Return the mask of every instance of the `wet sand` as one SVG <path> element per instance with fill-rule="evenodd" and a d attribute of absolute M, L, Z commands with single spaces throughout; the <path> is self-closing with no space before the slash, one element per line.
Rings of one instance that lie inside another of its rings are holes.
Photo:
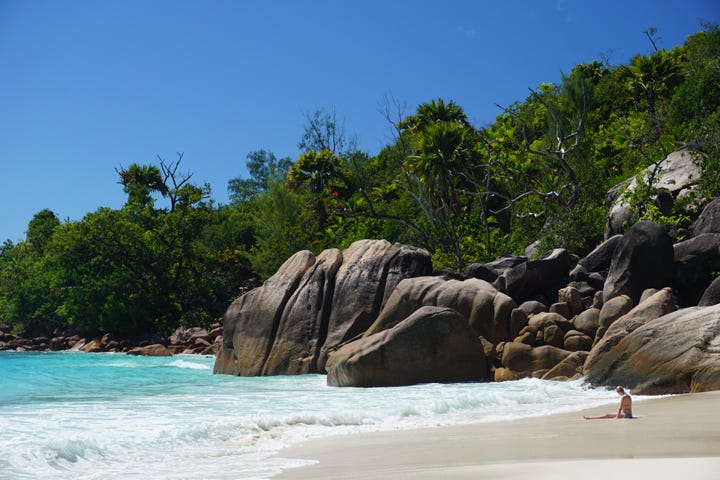
<path fill-rule="evenodd" d="M 358 434 L 309 441 L 281 452 L 280 457 L 317 460 L 317 464 L 284 471 L 278 479 L 454 479 L 552 479 L 561 478 L 606 479 L 617 474 L 636 479 L 720 479 L 720 391 L 635 401 L 633 408 L 636 419 L 583 420 L 582 415 L 601 415 L 616 410 L 616 404 L 584 411 L 508 421 L 426 429 Z"/>

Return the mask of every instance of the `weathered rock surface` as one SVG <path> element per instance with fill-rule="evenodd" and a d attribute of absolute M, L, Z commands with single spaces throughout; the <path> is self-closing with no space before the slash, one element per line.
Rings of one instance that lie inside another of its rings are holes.
<path fill-rule="evenodd" d="M 576 281 L 582 281 L 587 279 L 591 273 L 600 273 L 608 271 L 612 260 L 615 249 L 619 243 L 622 235 L 618 234 L 611 237 L 602 243 L 585 257 L 579 261 L 575 268 L 570 273 L 570 279 Z"/>
<path fill-rule="evenodd" d="M 555 249 L 547 255 L 539 259 L 527 261 L 512 268 L 499 277 L 495 283 L 496 288 L 510 296 L 518 303 L 528 299 L 535 295 L 542 295 L 551 300 L 556 296 L 558 289 L 566 285 L 572 260 L 571 255 L 564 249 Z"/>
<path fill-rule="evenodd" d="M 693 224 L 692 229 L 693 233 L 695 236 L 707 233 L 720 233 L 720 198 L 716 198 L 707 204 L 700 215 Z"/>
<path fill-rule="evenodd" d="M 602 366 L 608 361 L 611 350 L 630 333 L 644 325 L 660 317 L 676 310 L 676 300 L 670 288 L 664 288 L 638 305 L 610 325 L 605 334 L 593 347 L 589 354 L 584 367 L 585 374 L 589 374 L 594 371 L 602 370 Z"/>
<path fill-rule="evenodd" d="M 540 313 L 547 312 L 549 308 L 544 304 L 538 301 L 534 300 L 529 300 L 520 304 L 518 307 L 521 310 L 528 316 L 533 315 Z"/>
<path fill-rule="evenodd" d="M 576 288 L 572 286 L 567 286 L 569 287 L 561 288 L 558 292 L 558 302 L 563 302 L 569 305 L 571 316 L 579 315 L 584 309 L 582 293 Z"/>
<path fill-rule="evenodd" d="M 315 256 L 309 251 L 300 251 L 288 259 L 273 276 L 268 279 L 263 286 L 255 289 L 234 301 L 225 313 L 223 344 L 217 355 L 213 372 L 247 376 L 256 376 L 261 374 L 276 335 L 280 319 L 287 302 L 297 288 L 306 271 L 315 263 Z"/>
<path fill-rule="evenodd" d="M 617 320 L 632 310 L 634 305 L 632 299 L 626 295 L 620 295 L 605 302 L 600 310 L 598 320 L 598 326 L 595 337 L 595 343 L 599 342 L 603 337 L 611 325 Z"/>
<path fill-rule="evenodd" d="M 710 285 L 705 291 L 698 304 L 698 306 L 710 306 L 720 304 L 720 277 L 716 277 Z"/>
<path fill-rule="evenodd" d="M 346 344 L 331 354 L 327 364 L 327 383 L 332 386 L 349 386 L 364 387 L 409 385 L 419 383 L 477 381 L 485 380 L 487 373 L 486 359 L 482 343 L 463 315 L 449 308 L 425 306 L 391 328 Z"/>
<path fill-rule="evenodd" d="M 548 345 L 537 347 L 533 347 L 521 343 L 513 342 L 509 342 L 504 345 L 501 362 L 504 367 L 496 369 L 495 374 L 495 380 L 500 381 L 513 380 L 528 377 L 540 377 L 556 366 L 562 361 L 572 354 L 572 352 Z"/>
<path fill-rule="evenodd" d="M 173 355 L 171 351 L 167 349 L 168 348 L 161 344 L 155 344 L 142 347 L 137 347 L 133 348 L 126 353 L 129 355 L 143 356 L 147 356 L 168 357 Z"/>
<path fill-rule="evenodd" d="M 633 226 L 621 239 L 615 249 L 603 293 L 603 298 L 605 302 L 614 297 L 625 294 L 637 302 L 643 291 L 648 288 L 663 288 L 672 284 L 674 265 L 674 253 L 672 240 L 663 227 L 648 221 L 640 221 Z"/>
<path fill-rule="evenodd" d="M 386 241 L 376 241 L 363 240 L 354 243 L 343 252 L 343 263 L 338 271 L 335 284 L 335 292 L 329 316 L 326 341 L 322 347 L 318 361 L 318 367 L 322 372 L 329 350 L 365 332 L 375 320 L 385 301 L 400 281 L 406 278 L 430 274 L 432 268 L 428 253 L 423 249 L 397 244 L 393 245 Z"/>
<path fill-rule="evenodd" d="M 624 385 L 632 388 L 634 393 L 647 394 L 699 392 L 720 389 L 720 304 L 710 307 L 693 307 L 679 310 L 648 322 L 628 334 L 589 366 L 586 361 L 585 370 L 589 381 L 596 385 Z"/>
<path fill-rule="evenodd" d="M 648 167 L 635 177 L 614 187 L 607 193 L 606 200 L 608 207 L 608 215 L 605 235 L 606 239 L 618 233 L 623 233 L 628 223 L 635 214 L 623 197 L 623 193 L 627 191 L 632 192 L 636 190 L 638 185 L 637 177 L 640 177 L 645 182 L 649 177 L 653 177 L 652 187 L 666 193 L 665 197 L 671 202 L 667 207 L 671 208 L 674 201 L 681 199 L 694 190 L 700 181 L 700 170 L 695 160 L 696 156 L 701 154 L 687 148 L 683 148 L 669 154 L 658 166 L 657 171 L 654 165 Z"/>
<path fill-rule="evenodd" d="M 317 258 L 315 264 L 306 271 L 299 285 L 283 310 L 278 329 L 270 354 L 262 369 L 262 375 L 303 374 L 319 371 L 317 364 L 320 348 L 324 343 L 327 332 L 322 328 L 328 324 L 328 317 L 335 287 L 335 277 L 343 259 L 342 252 L 336 248 L 322 252 Z"/>
<path fill-rule="evenodd" d="M 542 378 L 546 380 L 564 380 L 577 379 L 582 377 L 582 371 L 583 365 L 588 354 L 586 351 L 576 351 L 562 360 L 562 361 L 548 371 Z"/>
<path fill-rule="evenodd" d="M 428 274 L 431 270 L 429 254 L 424 250 L 381 240 L 361 240 L 342 252 L 332 249 L 320 254 L 317 258 L 309 251 L 298 252 L 285 262 L 276 273 L 261 286 L 240 297 L 230 306 L 225 315 L 222 347 L 217 355 L 214 372 L 247 376 L 292 373 L 322 372 L 330 350 L 364 332 L 376 318 L 385 301 L 398 283 L 405 278 Z"/>
<path fill-rule="evenodd" d="M 441 277 L 417 277 L 404 280 L 397 285 L 377 319 L 367 330 L 364 335 L 366 337 L 395 326 L 422 306 L 434 306 L 451 308 L 461 314 L 476 333 L 494 343 L 510 339 L 510 315 L 516 305 L 510 297 L 499 292 L 488 282 L 473 278 L 462 281 L 452 279 L 448 280 Z"/>
<path fill-rule="evenodd" d="M 572 321 L 573 327 L 577 330 L 592 338 L 594 338 L 599 327 L 600 323 L 600 309 L 594 308 L 589 308 L 575 317 Z"/>
<path fill-rule="evenodd" d="M 78 350 L 89 353 L 97 353 L 105 351 L 104 347 L 100 339 L 94 339 L 81 346 Z"/>
<path fill-rule="evenodd" d="M 577 330 L 571 330 L 566 333 L 564 338 L 562 348 L 569 351 L 584 351 L 588 352 L 591 348 L 593 344 L 593 337 Z"/>
<path fill-rule="evenodd" d="M 714 272 L 720 271 L 720 233 L 705 233 L 674 245 L 675 270 L 673 280 L 673 285 L 679 293 L 679 301 L 681 306 L 696 306 L 705 291 L 713 280 Z"/>
<path fill-rule="evenodd" d="M 464 272 L 465 276 L 480 279 L 492 283 L 500 276 L 512 268 L 522 263 L 526 262 L 528 258 L 524 256 L 505 256 L 491 262 L 482 264 L 480 263 L 474 263 L 468 266 Z"/>

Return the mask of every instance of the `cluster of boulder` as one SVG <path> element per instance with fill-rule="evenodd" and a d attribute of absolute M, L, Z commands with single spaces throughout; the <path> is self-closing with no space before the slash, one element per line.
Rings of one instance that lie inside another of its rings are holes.
<path fill-rule="evenodd" d="M 470 265 L 463 274 L 433 273 L 428 252 L 421 249 L 380 240 L 361 240 L 342 251 L 333 248 L 316 256 L 308 251 L 297 252 L 262 286 L 235 300 L 224 316 L 225 334 L 216 358 L 215 373 L 251 376 L 326 372 L 329 386 L 392 386 L 427 382 L 500 381 L 531 377 L 558 380 L 584 378 L 597 385 L 623 385 L 640 394 L 675 393 L 720 389 L 720 198 L 709 203 L 683 241 L 674 243 L 677 233 L 648 221 L 640 221 L 623 233 L 612 234 L 590 254 L 580 259 L 561 248 L 533 260 L 525 256 L 504 257 L 490 263 Z"/>
<path fill-rule="evenodd" d="M 210 327 L 210 331 L 199 327 L 179 328 L 167 338 L 159 336 L 149 336 L 134 342 L 127 339 L 119 340 L 111 334 L 106 334 L 99 338 L 86 339 L 76 334 L 56 331 L 52 337 L 28 337 L 11 333 L 11 328 L 7 325 L 0 325 L 0 350 L 31 351 L 52 351 L 69 350 L 95 353 L 100 352 L 112 352 L 152 356 L 170 356 L 174 354 L 206 354 L 213 355 L 217 352 L 222 341 L 223 330 L 221 324 L 215 324 Z"/>
<path fill-rule="evenodd" d="M 0 351 L 4 350 L 25 351 L 56 351 L 69 349 L 72 344 L 81 338 L 79 336 L 67 335 L 59 331 L 55 331 L 53 336 L 32 336 L 20 335 L 12 333 L 12 327 L 6 324 L 0 324 Z"/>
<path fill-rule="evenodd" d="M 339 386 L 384 386 L 431 382 L 509 380 L 531 376 L 559 380 L 585 376 L 595 384 L 625 384 L 640 393 L 720 389 L 720 281 L 712 277 L 720 268 L 720 233 L 704 234 L 674 245 L 664 227 L 643 220 L 622 235 L 613 236 L 580 261 L 561 248 L 541 258 L 508 257 L 488 264 L 469 266 L 464 277 L 431 274 L 429 254 L 421 249 L 364 239 L 343 252 L 333 249 L 316 257 L 306 250 L 291 257 L 266 284 L 237 299 L 226 312 L 224 339 L 215 363 L 215 372 L 239 375 L 327 373 L 328 384 Z M 663 359 L 687 357 L 690 350 L 692 361 L 668 362 Z M 641 365 L 656 369 L 644 375 Z M 649 341 L 654 348 L 639 348 Z M 637 366 L 630 375 L 627 364 Z"/>

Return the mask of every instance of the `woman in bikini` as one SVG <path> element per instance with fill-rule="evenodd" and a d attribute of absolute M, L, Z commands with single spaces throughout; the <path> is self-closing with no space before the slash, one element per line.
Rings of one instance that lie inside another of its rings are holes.
<path fill-rule="evenodd" d="M 633 418 L 632 411 L 632 399 L 629 394 L 626 393 L 622 387 L 618 386 L 615 391 L 621 396 L 620 406 L 616 414 L 610 413 L 602 416 L 598 416 L 594 417 L 584 416 L 586 420 L 596 419 L 625 418 Z"/>

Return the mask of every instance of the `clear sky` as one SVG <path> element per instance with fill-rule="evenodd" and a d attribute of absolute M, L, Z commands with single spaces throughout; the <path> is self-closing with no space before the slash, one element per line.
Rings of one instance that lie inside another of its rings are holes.
<path fill-rule="evenodd" d="M 702 22 L 720 23 L 720 4 L 715 0 L 586 1 L 582 0 L 442 0 L 285 1 L 255 0 L 0 0 L 0 241 L 23 239 L 30 218 L 45 207 L 64 219 L 78 220 L 101 206 L 120 208 L 126 199 L 114 169 L 134 163 L 156 164 L 158 154 L 170 162 L 184 151 L 183 171 L 191 171 L 196 183 L 210 182 L 216 202 L 227 203 L 227 180 L 245 175 L 246 154 L 259 148 L 296 158 L 306 114 L 318 109 L 334 109 L 362 150 L 374 154 L 390 140 L 390 129 L 378 107 L 388 95 L 406 104 L 408 115 L 419 104 L 440 97 L 460 103 L 476 127 L 491 123 L 499 111 L 495 105 L 525 99 L 529 88 L 544 82 L 556 82 L 576 64 L 605 58 L 615 65 L 627 62 L 634 53 L 650 54 L 653 47 L 641 31 L 650 26 L 657 28 L 660 48 L 672 48 L 700 29 Z"/>

